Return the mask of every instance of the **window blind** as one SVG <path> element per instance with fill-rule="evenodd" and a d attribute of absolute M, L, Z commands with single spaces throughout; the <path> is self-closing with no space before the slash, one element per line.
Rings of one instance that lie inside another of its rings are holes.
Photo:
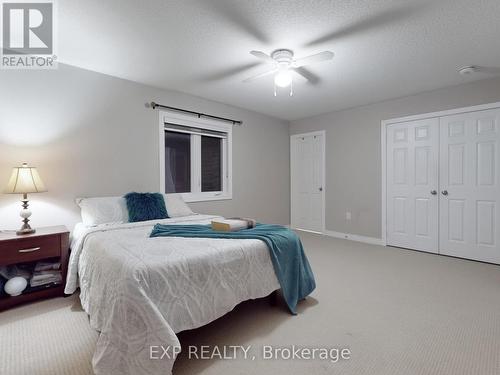
<path fill-rule="evenodd" d="M 227 133 L 218 131 L 199 128 L 180 125 L 177 124 L 165 123 L 163 128 L 167 131 L 172 131 L 190 134 L 200 135 L 221 138 L 227 138 Z"/>

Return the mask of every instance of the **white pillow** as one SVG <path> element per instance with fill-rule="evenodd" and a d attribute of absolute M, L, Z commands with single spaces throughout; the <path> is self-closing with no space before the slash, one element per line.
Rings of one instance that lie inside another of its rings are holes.
<path fill-rule="evenodd" d="M 168 215 L 171 218 L 186 216 L 193 215 L 193 212 L 184 201 L 180 194 L 163 194 L 166 207 Z"/>
<path fill-rule="evenodd" d="M 125 198 L 121 197 L 96 197 L 92 198 L 80 198 L 76 199 L 77 204 L 81 207 L 81 215 L 84 226 L 93 226 L 101 224 L 108 224 L 112 223 L 114 224 L 125 223 L 129 221 L 128 211 Z"/>

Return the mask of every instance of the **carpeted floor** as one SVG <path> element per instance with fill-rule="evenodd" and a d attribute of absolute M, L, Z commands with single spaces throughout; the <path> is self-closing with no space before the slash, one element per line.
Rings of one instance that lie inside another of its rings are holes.
<path fill-rule="evenodd" d="M 182 353 L 174 368 L 174 375 L 271 374 L 414 375 L 500 375 L 500 267 L 417 252 L 369 245 L 310 234 L 301 234 L 317 280 L 318 288 L 311 297 L 301 303 L 298 316 L 290 316 L 282 305 L 271 306 L 268 300 L 249 301 L 238 306 L 235 310 L 209 325 L 180 335 L 183 346 L 194 345 L 252 345 L 251 352 L 256 354 L 258 360 L 187 359 L 187 353 Z M 0 375 L 30 374 L 65 375 L 91 374 L 91 358 L 97 335 L 89 328 L 87 315 L 82 311 L 77 297 L 51 299 L 0 313 Z M 270 345 L 274 348 L 296 346 L 312 348 L 349 348 L 352 358 L 334 363 L 328 360 L 259 360 L 263 345 Z"/>

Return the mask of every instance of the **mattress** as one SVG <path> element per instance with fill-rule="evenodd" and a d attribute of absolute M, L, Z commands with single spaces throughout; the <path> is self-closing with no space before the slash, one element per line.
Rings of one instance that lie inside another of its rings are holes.
<path fill-rule="evenodd" d="M 169 224 L 206 224 L 221 217 L 208 215 L 191 215 L 186 217 L 146 222 L 96 226 L 87 228 L 78 225 L 74 232 L 66 287 L 64 292 L 71 294 L 80 286 L 80 297 L 83 308 L 89 314 L 91 327 L 100 332 L 93 360 L 94 373 L 99 374 L 170 374 L 175 358 L 180 346 L 176 333 L 184 330 L 197 328 L 218 318 L 230 311 L 240 302 L 265 296 L 280 288 L 274 271 L 267 246 L 261 240 L 207 239 L 168 237 L 149 238 L 149 234 L 156 223 Z M 158 347 L 166 348 L 170 351 L 160 359 L 151 359 L 151 350 Z"/>

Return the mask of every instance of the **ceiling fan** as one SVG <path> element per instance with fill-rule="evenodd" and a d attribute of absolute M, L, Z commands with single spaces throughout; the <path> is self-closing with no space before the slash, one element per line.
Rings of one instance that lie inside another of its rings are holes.
<path fill-rule="evenodd" d="M 324 34 L 303 43 L 303 47 L 315 47 L 336 41 L 360 33 L 367 33 L 389 24 L 396 24 L 425 11 L 433 4 L 432 0 L 405 2 L 400 5 L 395 5 L 364 17 L 360 17 L 341 27 L 335 26 L 333 30 L 328 31 Z M 275 82 L 275 94 L 277 84 L 290 86 L 290 94 L 293 95 L 292 85 L 294 76 L 300 75 L 306 77 L 309 83 L 315 84 L 319 82 L 320 78 L 303 66 L 316 62 L 333 59 L 333 53 L 328 51 L 307 57 L 295 59 L 293 51 L 286 49 L 278 49 L 269 55 L 260 51 L 249 52 L 260 60 L 272 65 L 270 70 L 256 76 L 249 78 L 243 82 L 250 82 L 259 78 L 274 74 Z M 254 12 L 249 12 L 246 6 L 250 6 L 255 2 L 238 2 L 233 0 L 205 1 L 199 0 L 199 5 L 206 6 L 207 10 L 213 12 L 240 29 L 243 33 L 248 34 L 258 41 L 262 46 L 277 42 L 265 32 L 256 26 L 255 21 L 250 15 Z M 257 65 L 256 64 L 246 64 L 224 69 L 200 78 L 207 81 L 216 81 L 242 72 Z M 279 74 L 282 70 L 284 74 Z"/>
<path fill-rule="evenodd" d="M 248 78 L 242 82 L 251 82 L 266 76 L 274 74 L 274 95 L 277 96 L 277 87 L 283 88 L 290 87 L 289 95 L 293 97 L 293 75 L 295 74 L 300 76 L 309 81 L 315 80 L 314 76 L 303 69 L 304 66 L 333 59 L 334 53 L 330 51 L 325 51 L 305 57 L 296 59 L 292 50 L 286 49 L 277 49 L 269 55 L 261 51 L 250 51 L 250 54 L 270 65 L 270 70 Z"/>

